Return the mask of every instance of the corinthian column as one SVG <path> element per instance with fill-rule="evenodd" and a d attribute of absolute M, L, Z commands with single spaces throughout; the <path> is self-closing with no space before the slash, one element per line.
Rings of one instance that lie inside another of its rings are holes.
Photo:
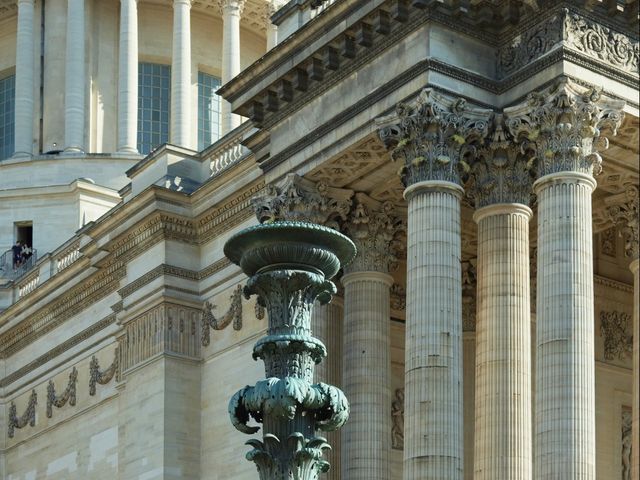
<path fill-rule="evenodd" d="M 532 179 L 526 159 L 518 155 L 519 149 L 506 136 L 499 117 L 492 140 L 480 152 L 479 159 L 472 167 L 473 180 L 470 193 L 475 199 L 476 210 L 474 218 L 478 225 L 476 355 L 475 399 L 474 480 L 531 480 L 532 476 L 530 311 L 529 265 L 529 221 L 533 213 L 528 205 L 531 194 Z"/>
<path fill-rule="evenodd" d="M 33 123 L 34 105 L 33 101 L 34 75 L 34 34 L 33 30 L 34 20 L 34 0 L 18 0 L 18 20 L 16 54 L 15 103 L 15 129 L 14 133 L 15 145 L 15 156 L 32 156 L 33 140 Z"/>
<path fill-rule="evenodd" d="M 452 100 L 439 95 L 431 89 L 424 89 L 414 103 L 397 105 L 396 114 L 378 120 L 380 137 L 387 147 L 393 150 L 392 157 L 402 160 L 401 178 L 406 188 L 404 195 L 408 204 L 406 340 L 405 345 L 405 404 L 404 479 L 461 480 L 463 472 L 462 350 L 460 200 L 464 190 L 460 186 L 458 167 L 466 164 L 462 160 L 466 145 L 485 136 L 490 111 L 468 108 L 462 99 Z"/>
<path fill-rule="evenodd" d="M 137 154 L 137 119 L 138 97 L 138 35 L 137 0 L 121 0 L 120 21 L 119 68 L 118 119 L 118 152 Z"/>
<path fill-rule="evenodd" d="M 171 125 L 170 142 L 176 145 L 192 149 L 191 114 L 191 50 L 190 17 L 191 0 L 173 0 L 173 36 L 171 98 Z"/>
<path fill-rule="evenodd" d="M 246 0 L 219 0 L 222 8 L 223 24 L 223 49 L 222 72 L 222 83 L 223 85 L 240 73 L 240 18 Z M 222 100 L 221 111 L 222 133 L 225 134 L 232 130 L 240 124 L 240 117 L 231 113 L 231 107 L 229 102 Z"/>
<path fill-rule="evenodd" d="M 518 138 L 526 138 L 537 146 L 538 177 L 533 187 L 538 198 L 536 374 L 534 478 L 538 479 L 595 480 L 595 385 L 593 269 L 591 195 L 596 186 L 593 174 L 599 172 L 601 160 L 595 149 L 603 144 L 600 129 L 610 127 L 614 132 L 621 120 L 621 102 L 605 102 L 595 90 L 582 89 L 565 81 L 549 92 L 533 95 L 526 104 L 506 109 L 510 131 Z"/>
<path fill-rule="evenodd" d="M 85 0 L 68 0 L 67 15 L 66 58 L 65 81 L 65 151 L 82 152 L 86 149 L 84 143 L 85 119 L 85 86 L 86 82 L 85 67 Z"/>
<path fill-rule="evenodd" d="M 395 207 L 390 203 L 382 204 L 359 192 L 356 196 L 356 207 L 345 224 L 344 231 L 355 243 L 358 254 L 341 279 L 345 289 L 343 388 L 352 405 L 350 419 L 342 431 L 342 478 L 354 480 L 388 480 L 390 476 L 391 423 L 390 346 L 390 288 L 393 284 L 393 277 L 388 273 L 395 261 L 392 242 L 399 222 L 395 215 Z"/>
<path fill-rule="evenodd" d="M 610 218 L 622 233 L 625 241 L 625 256 L 631 259 L 630 268 L 634 280 L 633 323 L 633 360 L 632 425 L 631 474 L 630 479 L 640 478 L 640 322 L 639 318 L 640 298 L 640 277 L 639 242 L 639 218 L 640 212 L 638 187 L 634 185 L 628 185 L 625 192 L 604 200 L 610 206 L 607 211 Z"/>

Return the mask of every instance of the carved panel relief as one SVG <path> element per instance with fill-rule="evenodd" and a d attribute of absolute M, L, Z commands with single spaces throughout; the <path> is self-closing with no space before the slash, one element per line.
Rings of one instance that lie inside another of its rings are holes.
<path fill-rule="evenodd" d="M 8 425 L 8 437 L 13 438 L 15 433 L 15 429 L 19 429 L 23 428 L 27 425 L 34 427 L 36 423 L 36 416 L 37 394 L 33 388 L 27 406 L 24 412 L 21 416 L 17 417 L 17 408 L 14 402 L 12 401 L 9 408 Z"/>
<path fill-rule="evenodd" d="M 92 358 L 90 363 L 89 392 L 90 396 L 94 396 L 96 393 L 96 384 L 104 385 L 108 384 L 116 375 L 118 371 L 119 359 L 119 348 L 115 349 L 113 362 L 106 369 L 101 371 L 98 359 L 95 355 Z"/>
<path fill-rule="evenodd" d="M 602 254 L 613 257 L 616 257 L 616 237 L 617 237 L 615 228 L 609 228 L 601 233 L 600 240 L 600 250 Z"/>
<path fill-rule="evenodd" d="M 600 331 L 604 341 L 604 355 L 606 360 L 622 359 L 632 355 L 632 330 L 631 315 L 624 312 L 612 311 L 601 311 L 600 316 Z"/>
<path fill-rule="evenodd" d="M 68 403 L 71 407 L 76 405 L 76 385 L 78 372 L 75 366 L 70 373 L 67 386 L 61 395 L 56 395 L 55 386 L 52 380 L 49 381 L 47 389 L 47 401 L 46 414 L 47 418 L 52 418 L 53 412 L 53 407 L 61 408 Z"/>
<path fill-rule="evenodd" d="M 476 258 L 461 262 L 462 280 L 462 317 L 463 331 L 475 331 L 476 327 Z"/>
<path fill-rule="evenodd" d="M 392 404 L 392 409 L 391 413 L 392 417 L 392 448 L 402 450 L 404 447 L 404 388 L 400 388 L 395 390 L 395 395 Z"/>
<path fill-rule="evenodd" d="M 623 407 L 622 411 L 621 446 L 622 444 L 621 455 L 621 462 L 622 480 L 631 480 L 632 444 L 632 412 L 631 408 Z"/>

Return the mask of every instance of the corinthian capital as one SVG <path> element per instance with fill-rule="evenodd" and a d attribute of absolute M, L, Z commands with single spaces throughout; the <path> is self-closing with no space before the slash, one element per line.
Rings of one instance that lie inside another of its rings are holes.
<path fill-rule="evenodd" d="M 220 11 L 222 15 L 229 13 L 241 16 L 245 6 L 246 0 L 217 0 L 217 4 Z"/>
<path fill-rule="evenodd" d="M 406 226 L 400 217 L 395 206 L 390 202 L 381 203 L 362 193 L 356 193 L 354 207 L 342 228 L 343 232 L 350 237 L 355 244 L 358 252 L 354 261 L 347 268 L 348 272 L 371 271 L 386 273 L 395 268 L 397 263 L 398 247 L 397 235 L 401 232 L 406 230 Z"/>
<path fill-rule="evenodd" d="M 527 101 L 519 105 L 505 109 L 508 129 L 515 138 L 529 140 L 535 145 L 539 177 L 558 172 L 578 172 L 596 175 L 600 173 L 602 160 L 598 151 L 608 148 L 608 141 L 604 134 L 607 130 L 613 136 L 622 122 L 624 102 L 603 97 L 598 89 L 581 87 L 567 80 L 563 80 L 554 88 L 548 91 L 531 93 Z"/>
<path fill-rule="evenodd" d="M 535 156 L 526 155 L 531 152 L 523 145 L 517 144 L 505 129 L 503 115 L 496 115 L 494 119 L 494 126 L 493 133 L 478 150 L 475 161 L 471 164 L 470 179 L 470 185 L 467 189 L 470 195 L 474 199 L 476 208 L 499 203 L 517 203 L 528 205 L 531 198 L 535 164 Z"/>
<path fill-rule="evenodd" d="M 252 202 L 257 218 L 261 223 L 284 220 L 309 222 L 325 225 L 338 230 L 338 220 L 346 220 L 352 204 L 353 190 L 330 187 L 323 183 L 316 183 L 292 173 L 287 175 L 279 185 L 268 185 L 265 195 L 253 197 Z"/>
<path fill-rule="evenodd" d="M 404 163 L 399 172 L 405 186 L 428 180 L 439 180 L 460 183 L 460 169 L 465 170 L 469 167 L 463 158 L 472 153 L 475 145 L 487 136 L 491 110 L 471 108 L 463 98 L 453 99 L 442 95 L 429 88 L 423 90 L 414 102 L 397 104 L 395 113 L 377 120 L 380 138 L 391 152 L 392 160 L 399 160 Z"/>
<path fill-rule="evenodd" d="M 635 260 L 639 258 L 639 217 L 640 213 L 639 202 L 639 194 L 638 187 L 634 185 L 628 185 L 625 192 L 606 198 L 604 202 L 608 205 L 607 214 L 611 220 L 619 229 L 625 241 L 625 255 Z"/>

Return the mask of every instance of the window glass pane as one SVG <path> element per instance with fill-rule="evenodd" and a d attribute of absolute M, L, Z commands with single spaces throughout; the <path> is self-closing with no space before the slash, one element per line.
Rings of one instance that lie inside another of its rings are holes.
<path fill-rule="evenodd" d="M 198 148 L 201 150 L 207 147 L 219 139 L 220 111 L 220 97 L 214 93 L 221 85 L 220 79 L 202 72 L 198 72 Z"/>
<path fill-rule="evenodd" d="M 146 63 L 139 63 L 139 70 L 138 131 L 138 149 L 140 153 L 147 154 L 160 145 L 168 142 L 170 98 L 170 67 L 165 65 Z"/>
<path fill-rule="evenodd" d="M 15 86 L 15 75 L 0 79 L 0 160 L 7 158 L 13 155 L 15 147 L 14 136 L 14 121 L 15 113 L 14 108 Z"/>

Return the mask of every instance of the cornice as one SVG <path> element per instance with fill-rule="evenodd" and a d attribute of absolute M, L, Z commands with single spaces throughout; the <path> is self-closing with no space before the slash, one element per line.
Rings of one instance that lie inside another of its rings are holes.
<path fill-rule="evenodd" d="M 594 284 L 601 285 L 607 287 L 627 293 L 633 294 L 634 290 L 633 286 L 622 282 L 598 275 L 594 275 Z"/>

